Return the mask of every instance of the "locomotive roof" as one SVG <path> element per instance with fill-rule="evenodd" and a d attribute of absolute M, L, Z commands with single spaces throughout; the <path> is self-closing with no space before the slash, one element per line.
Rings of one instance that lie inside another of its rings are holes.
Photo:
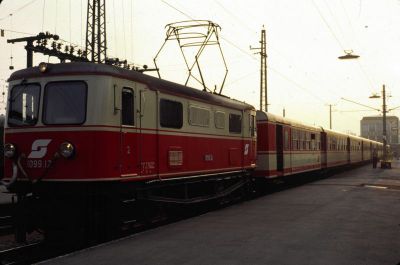
<path fill-rule="evenodd" d="M 109 65 L 84 62 L 75 62 L 71 63 L 48 64 L 48 69 L 45 73 L 41 73 L 38 67 L 33 67 L 20 70 L 13 73 L 7 81 L 39 77 L 67 75 L 100 75 L 111 76 L 138 82 L 145 84 L 152 90 L 158 90 L 162 92 L 190 98 L 208 103 L 241 110 L 250 110 L 255 108 L 251 105 L 222 95 L 215 94 L 179 84 L 144 74 L 137 71 L 129 70 Z"/>

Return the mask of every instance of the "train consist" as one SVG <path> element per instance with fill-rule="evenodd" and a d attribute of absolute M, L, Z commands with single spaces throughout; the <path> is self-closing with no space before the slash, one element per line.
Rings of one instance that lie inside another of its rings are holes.
<path fill-rule="evenodd" d="M 382 150 L 382 144 L 373 141 L 307 125 L 255 110 L 253 106 L 224 96 L 194 89 L 137 72 L 101 64 L 87 63 L 41 64 L 37 67 L 16 71 L 9 79 L 8 105 L 5 126 L 4 166 L 5 174 L 2 183 L 19 198 L 15 217 L 17 238 L 22 242 L 26 232 L 38 229 L 45 231 L 46 235 L 82 235 L 87 238 L 108 237 L 113 233 L 111 227 L 137 220 L 153 211 L 155 205 L 196 203 L 225 197 L 236 192 L 247 192 L 257 188 L 255 180 L 264 180 L 309 171 L 323 170 L 340 166 L 357 164 L 371 160 L 373 149 Z"/>

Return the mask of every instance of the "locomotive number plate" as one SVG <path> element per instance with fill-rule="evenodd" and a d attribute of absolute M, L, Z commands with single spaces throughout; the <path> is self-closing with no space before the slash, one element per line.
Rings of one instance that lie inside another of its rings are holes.
<path fill-rule="evenodd" d="M 31 159 L 30 159 L 28 159 L 27 162 L 27 167 L 30 168 L 49 168 L 51 164 L 52 161 L 50 160 Z"/>

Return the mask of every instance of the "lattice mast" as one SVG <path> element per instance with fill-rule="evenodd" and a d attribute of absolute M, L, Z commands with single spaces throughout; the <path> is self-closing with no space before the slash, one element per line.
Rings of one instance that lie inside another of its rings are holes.
<path fill-rule="evenodd" d="M 92 62 L 105 63 L 106 59 L 107 42 L 106 41 L 106 17 L 105 0 L 88 0 L 87 17 L 86 43 L 86 50 L 87 58 Z"/>
<path fill-rule="evenodd" d="M 268 111 L 268 107 L 267 86 L 267 62 L 266 41 L 266 32 L 263 25 L 263 27 L 261 33 L 261 39 L 260 41 L 261 47 L 256 47 L 254 48 L 250 46 L 251 51 L 252 50 L 257 50 L 256 54 L 260 54 L 260 101 L 259 110 L 267 112 Z"/>
<path fill-rule="evenodd" d="M 260 59 L 261 64 L 260 67 L 260 110 L 265 110 L 263 111 L 268 112 L 268 104 L 267 83 L 267 64 L 266 59 L 267 61 L 266 44 L 266 32 L 264 28 L 263 28 L 261 32 L 261 39 L 260 44 L 261 42 Z"/>

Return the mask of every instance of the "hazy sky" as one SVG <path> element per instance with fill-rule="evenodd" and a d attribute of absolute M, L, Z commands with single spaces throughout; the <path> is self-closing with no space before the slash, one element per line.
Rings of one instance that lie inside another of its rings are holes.
<path fill-rule="evenodd" d="M 108 56 L 124 58 L 139 65 L 146 64 L 153 68 L 153 59 L 165 40 L 165 24 L 192 19 L 210 20 L 221 26 L 220 40 L 229 71 L 223 93 L 231 97 L 259 106 L 259 76 L 260 66 L 259 57 L 249 46 L 258 47 L 261 29 L 264 24 L 267 34 L 269 112 L 281 115 L 284 107 L 287 117 L 308 123 L 329 127 L 329 104 L 333 104 L 333 129 L 359 134 L 360 121 L 363 116 L 380 115 L 379 111 L 368 111 L 363 107 L 341 100 L 341 97 L 380 109 L 383 100 L 368 98 L 373 93 L 380 93 L 384 83 L 387 89 L 389 109 L 400 105 L 400 4 L 399 0 L 252 0 L 243 1 L 235 0 L 106 0 Z M 8 45 L 5 39 L 34 35 L 41 31 L 47 31 L 58 34 L 62 39 L 84 47 L 85 41 L 87 0 L 4 0 L 0 5 L 0 29 L 6 29 L 4 37 L 0 37 L 0 89 L 6 85 L 4 81 L 10 74 L 10 57 L 12 53 L 15 70 L 26 67 L 26 55 L 23 45 Z M 180 83 L 185 82 L 186 72 L 177 43 L 169 42 L 160 57 L 161 77 Z M 221 82 L 224 69 L 212 46 L 201 61 L 207 83 L 210 87 Z M 344 54 L 344 50 L 352 50 L 361 57 L 357 60 L 342 61 L 336 58 Z M 37 54 L 33 57 L 35 66 L 42 61 L 57 62 Z M 400 108 L 388 114 L 399 115 Z"/>

